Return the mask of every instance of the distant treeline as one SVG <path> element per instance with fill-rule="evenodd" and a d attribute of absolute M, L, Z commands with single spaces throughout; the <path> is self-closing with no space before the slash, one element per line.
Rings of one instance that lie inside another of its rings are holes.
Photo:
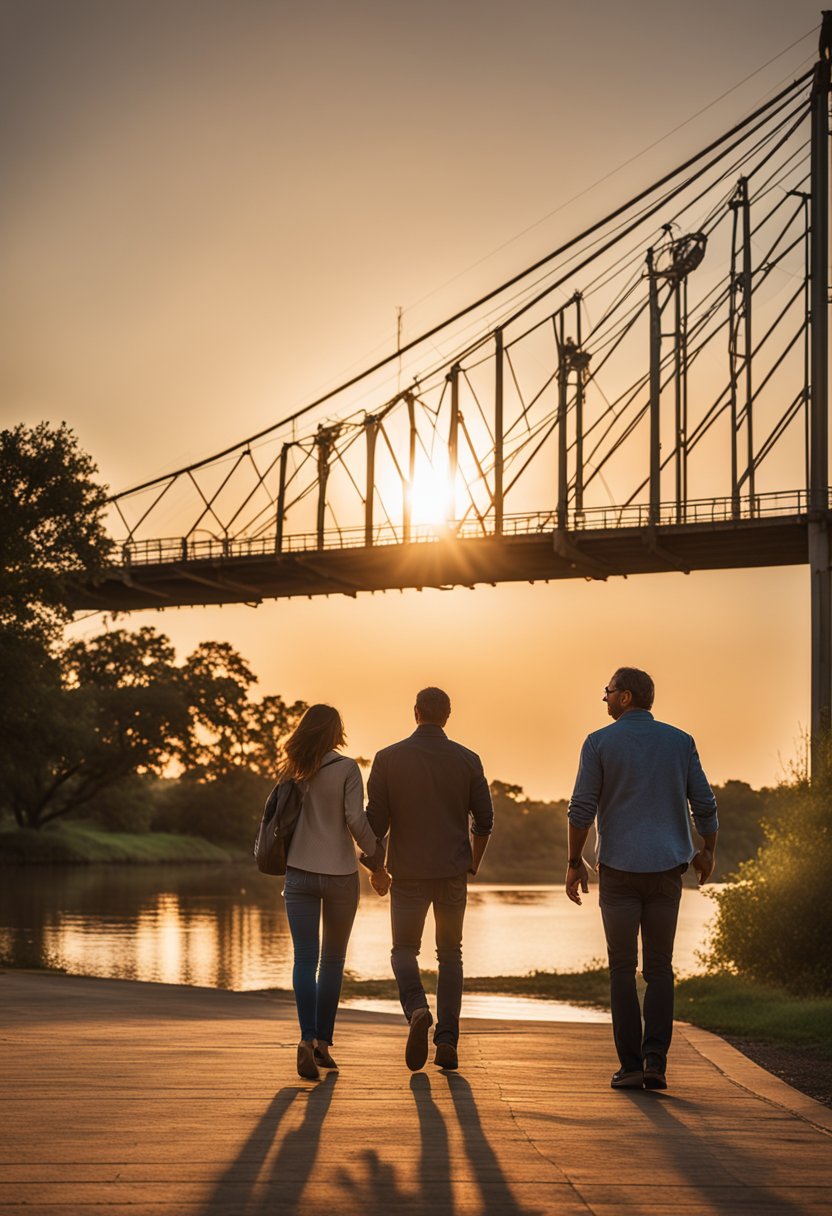
<path fill-rule="evenodd" d="M 263 803 L 273 781 L 249 769 L 240 767 L 212 778 L 187 776 L 172 780 L 146 775 L 131 775 L 101 792 L 73 816 L 113 832 L 132 833 L 161 832 L 200 837 L 241 858 L 249 854 Z M 566 799 L 546 802 L 528 799 L 521 787 L 496 780 L 491 785 L 495 808 L 495 831 L 479 875 L 482 881 L 559 883 L 566 868 Z M 721 819 L 716 877 L 722 880 L 745 860 L 754 856 L 763 840 L 762 818 L 776 818 L 790 788 L 754 790 L 743 781 L 731 781 L 715 789 Z M 59 859 L 54 838 L 42 841 L 44 858 Z M 591 835 L 585 851 L 588 861 L 593 855 L 594 839 Z M 29 841 L 26 853 L 34 858 L 34 845 Z M 0 847 L 0 854 L 11 860 L 7 849 Z"/>
<path fill-rule="evenodd" d="M 560 881 L 565 871 L 567 856 L 566 822 L 567 799 L 545 802 L 528 799 L 521 787 L 494 780 L 491 786 L 495 809 L 495 833 L 480 871 L 481 880 L 543 882 Z M 739 863 L 754 856 L 763 840 L 762 819 L 777 816 L 790 788 L 754 790 L 747 782 L 732 780 L 713 788 L 718 803 L 720 823 L 715 880 L 722 880 L 736 869 Z M 593 857 L 594 836 L 591 832 L 585 851 L 587 861 Z"/>

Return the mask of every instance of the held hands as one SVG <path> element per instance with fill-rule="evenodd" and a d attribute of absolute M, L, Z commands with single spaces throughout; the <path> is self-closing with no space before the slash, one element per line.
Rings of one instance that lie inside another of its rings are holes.
<path fill-rule="evenodd" d="M 582 903 L 580 892 L 588 893 L 588 871 L 585 862 L 581 859 L 580 865 L 576 867 L 567 866 L 565 885 L 566 894 L 571 901 L 579 905 Z"/>
<path fill-rule="evenodd" d="M 370 884 L 379 896 L 383 897 L 388 894 L 391 884 L 391 877 L 384 866 L 382 868 L 371 873 L 370 878 Z"/>
<path fill-rule="evenodd" d="M 715 867 L 715 856 L 713 851 L 704 846 L 693 858 L 691 863 L 698 876 L 698 884 L 700 887 L 706 884 L 710 879 Z"/>

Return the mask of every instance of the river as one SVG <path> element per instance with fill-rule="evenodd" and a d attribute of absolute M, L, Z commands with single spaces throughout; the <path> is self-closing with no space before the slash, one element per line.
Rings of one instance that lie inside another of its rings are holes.
<path fill-rule="evenodd" d="M 291 986 L 292 952 L 279 879 L 261 875 L 249 865 L 187 866 L 8 867 L 0 871 L 0 955 L 15 965 L 61 967 L 69 973 L 244 990 Z M 471 884 L 465 926 L 464 957 L 467 976 L 521 975 L 535 969 L 573 971 L 606 957 L 595 884 L 580 909 L 569 902 L 560 886 Z M 378 899 L 363 878 L 361 902 L 349 948 L 346 967 L 359 978 L 390 978 L 389 899 Z M 716 908 L 702 891 L 683 890 L 675 959 L 678 975 L 702 970 L 698 957 Z M 422 958 L 424 967 L 436 967 L 432 943 L 433 923 L 429 917 Z"/>

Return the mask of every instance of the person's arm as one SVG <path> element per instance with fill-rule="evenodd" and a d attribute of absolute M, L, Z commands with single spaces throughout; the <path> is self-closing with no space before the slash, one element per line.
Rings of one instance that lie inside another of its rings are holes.
<path fill-rule="evenodd" d="M 371 828 L 376 838 L 380 840 L 387 835 L 390 825 L 390 817 L 385 758 L 380 753 L 375 756 L 368 780 L 367 787 L 368 799 L 366 813 Z"/>
<path fill-rule="evenodd" d="M 568 857 L 565 881 L 565 888 L 568 898 L 579 906 L 582 902 L 580 892 L 588 893 L 588 870 L 582 856 L 582 851 L 590 829 L 596 818 L 602 783 L 602 769 L 599 756 L 591 738 L 589 736 L 582 747 L 577 777 L 568 810 Z"/>
<path fill-rule="evenodd" d="M 715 868 L 716 846 L 719 825 L 718 820 L 716 799 L 704 773 L 694 741 L 691 739 L 687 784 L 687 795 L 696 829 L 703 840 L 703 848 L 694 855 L 691 863 L 697 873 L 699 886 L 705 885 L 710 879 Z"/>
<path fill-rule="evenodd" d="M 472 832 L 471 838 L 472 856 L 472 864 L 469 870 L 469 874 L 476 875 L 485 853 L 490 839 L 489 835 L 476 834 Z"/>
<path fill-rule="evenodd" d="M 704 885 L 711 879 L 715 866 L 717 831 L 703 836 L 703 848 L 695 854 L 691 863 L 698 874 L 698 886 Z"/>
<path fill-rule="evenodd" d="M 469 800 L 470 804 L 469 808 L 472 822 L 471 831 L 472 864 L 469 870 L 469 874 L 476 875 L 488 845 L 493 826 L 494 818 L 493 804 L 489 787 L 481 763 L 477 757 L 477 769 L 472 780 Z"/>
<path fill-rule="evenodd" d="M 570 822 L 568 826 L 568 858 L 565 885 L 567 895 L 569 899 L 579 905 L 582 903 L 579 892 L 588 893 L 588 869 L 582 857 L 582 851 L 589 832 L 589 828 L 577 828 Z"/>
<path fill-rule="evenodd" d="M 385 838 L 388 832 L 390 819 L 385 764 L 381 754 L 376 754 L 368 780 L 367 787 L 368 800 L 366 812 L 367 821 L 374 838 L 374 849 L 361 854 L 359 861 L 371 872 L 370 883 L 379 895 L 385 895 L 389 889 L 390 877 L 385 868 L 386 854 Z"/>
<path fill-rule="evenodd" d="M 344 787 L 344 815 L 349 830 L 354 839 L 365 855 L 374 855 L 377 851 L 377 840 L 364 808 L 364 787 L 359 767 L 355 762 L 351 762 L 350 770 L 347 775 Z"/>

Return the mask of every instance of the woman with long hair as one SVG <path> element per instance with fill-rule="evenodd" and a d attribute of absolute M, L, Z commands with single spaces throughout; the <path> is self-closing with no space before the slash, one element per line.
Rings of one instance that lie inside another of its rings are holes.
<path fill-rule="evenodd" d="M 302 810 L 289 847 L 283 894 L 294 948 L 293 982 L 301 1036 L 297 1053 L 297 1073 L 306 1079 L 319 1080 L 319 1067 L 338 1068 L 330 1053 L 342 981 L 347 946 L 359 900 L 359 883 L 353 838 L 368 857 L 376 853 L 377 841 L 365 814 L 363 782 L 357 761 L 337 753 L 346 741 L 340 712 L 328 705 L 318 704 L 309 707 L 285 745 L 285 760 L 280 773 L 281 779 L 291 778 L 300 783 L 304 791 Z"/>

